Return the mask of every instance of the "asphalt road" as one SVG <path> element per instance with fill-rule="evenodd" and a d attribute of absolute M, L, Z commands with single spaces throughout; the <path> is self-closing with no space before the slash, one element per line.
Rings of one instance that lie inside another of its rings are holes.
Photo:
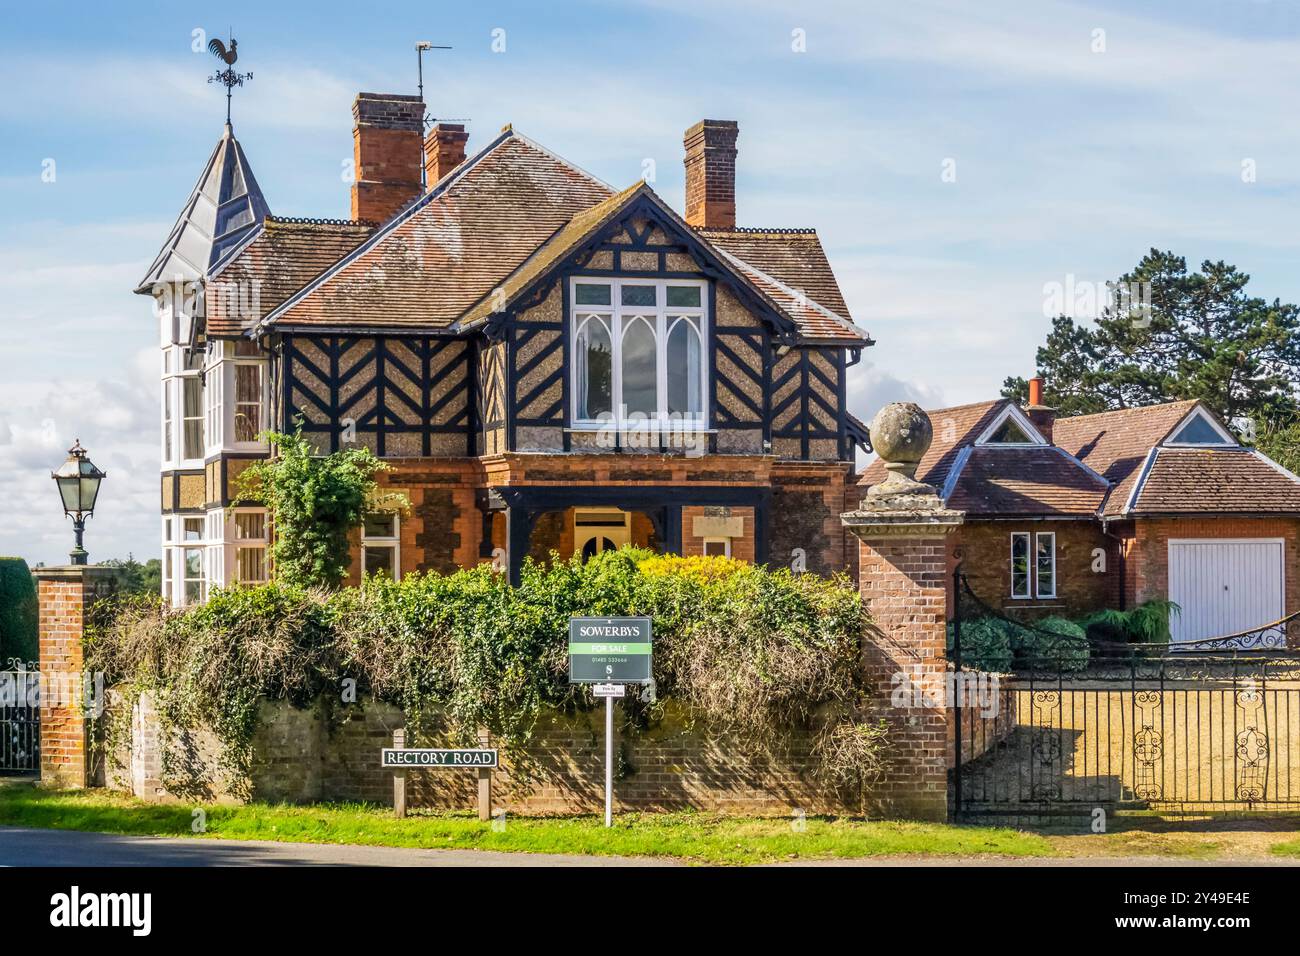
<path fill-rule="evenodd" d="M 660 866 L 672 864 L 654 859 L 545 854 L 520 854 L 463 850 L 440 850 L 213 839 L 181 839 L 125 836 L 75 831 L 0 827 L 0 866 L 12 867 L 31 866 L 186 866 L 432 866 L 451 867 L 484 866 L 500 867 L 573 866 Z"/>
<path fill-rule="evenodd" d="M 138 837 L 71 831 L 0 827 L 0 867 L 40 866 L 84 867 L 95 866 L 422 866 L 445 867 L 574 867 L 669 866 L 678 864 L 660 859 L 547 854 L 506 853 L 466 850 L 440 850 L 233 840 Z M 1177 857 L 1132 856 L 1124 857 L 997 858 L 981 857 L 901 857 L 848 860 L 799 861 L 780 865 L 845 866 L 1014 866 L 1092 867 L 1103 866 L 1152 867 L 1179 866 L 1296 866 L 1295 860 L 1249 858 L 1200 861 Z"/>

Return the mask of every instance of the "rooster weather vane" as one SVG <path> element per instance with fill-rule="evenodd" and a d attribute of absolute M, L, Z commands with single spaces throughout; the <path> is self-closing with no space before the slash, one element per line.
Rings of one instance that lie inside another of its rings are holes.
<path fill-rule="evenodd" d="M 220 38 L 213 38 L 208 45 L 208 50 L 227 66 L 224 70 L 217 70 L 213 75 L 208 77 L 207 83 L 219 83 L 225 86 L 227 91 L 227 126 L 231 121 L 231 101 L 232 91 L 235 86 L 242 86 L 245 80 L 250 80 L 254 77 L 252 71 L 242 74 L 235 71 L 234 66 L 238 58 L 237 49 L 237 40 L 231 35 L 229 50 Z"/>

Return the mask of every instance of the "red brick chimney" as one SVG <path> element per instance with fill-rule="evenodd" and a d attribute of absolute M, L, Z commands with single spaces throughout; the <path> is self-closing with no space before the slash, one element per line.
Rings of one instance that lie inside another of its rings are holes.
<path fill-rule="evenodd" d="M 1038 375 L 1028 380 L 1029 392 L 1028 404 L 1025 410 L 1027 416 L 1035 427 L 1043 436 L 1049 444 L 1053 442 L 1053 429 L 1056 410 L 1044 404 L 1043 394 L 1044 390 L 1044 379 Z"/>
<path fill-rule="evenodd" d="M 736 224 L 735 197 L 735 166 L 738 125 L 735 121 L 705 119 L 689 128 L 684 135 L 686 184 L 685 197 L 685 220 L 695 228 L 734 229 Z"/>
<path fill-rule="evenodd" d="M 353 218 L 384 222 L 421 194 L 422 149 L 424 104 L 419 96 L 392 94 L 360 93 L 353 102 L 355 179 L 351 194 L 351 213 Z"/>
<path fill-rule="evenodd" d="M 424 164 L 427 188 L 431 188 L 445 176 L 457 167 L 465 160 L 468 135 L 463 124 L 436 123 L 424 140 Z"/>

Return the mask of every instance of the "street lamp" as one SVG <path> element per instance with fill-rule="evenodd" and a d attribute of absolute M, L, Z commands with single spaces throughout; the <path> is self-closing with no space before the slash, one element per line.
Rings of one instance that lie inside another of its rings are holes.
<path fill-rule="evenodd" d="M 69 457 L 51 476 L 57 483 L 65 511 L 65 515 L 73 517 L 75 537 L 75 548 L 70 552 L 71 564 L 78 565 L 87 565 L 87 553 L 83 546 L 83 538 L 85 518 L 92 516 L 101 481 L 106 475 L 89 460 L 86 452 L 77 439 L 69 452 Z"/>

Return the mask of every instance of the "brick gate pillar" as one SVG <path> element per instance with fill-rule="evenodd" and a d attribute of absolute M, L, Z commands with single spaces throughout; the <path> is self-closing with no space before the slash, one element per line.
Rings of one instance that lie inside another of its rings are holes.
<path fill-rule="evenodd" d="M 89 751 L 88 718 L 97 702 L 100 686 L 84 671 L 84 631 L 87 613 L 94 602 L 113 592 L 119 574 L 115 568 L 76 565 L 34 569 L 38 585 L 39 623 L 39 660 L 41 676 L 40 727 L 41 786 L 77 790 L 92 782 L 92 763 Z"/>
<path fill-rule="evenodd" d="M 874 624 L 865 644 L 864 661 L 878 714 L 888 725 L 889 765 L 872 799 L 878 810 L 892 816 L 941 821 L 948 818 L 946 671 L 946 589 L 948 536 L 961 525 L 965 513 L 947 509 L 933 488 L 913 480 L 916 465 L 930 444 L 930 422 L 916 405 L 889 405 L 871 424 L 872 443 L 891 474 L 883 483 L 870 487 L 858 510 L 840 516 L 847 529 L 859 539 L 859 590 Z"/>

